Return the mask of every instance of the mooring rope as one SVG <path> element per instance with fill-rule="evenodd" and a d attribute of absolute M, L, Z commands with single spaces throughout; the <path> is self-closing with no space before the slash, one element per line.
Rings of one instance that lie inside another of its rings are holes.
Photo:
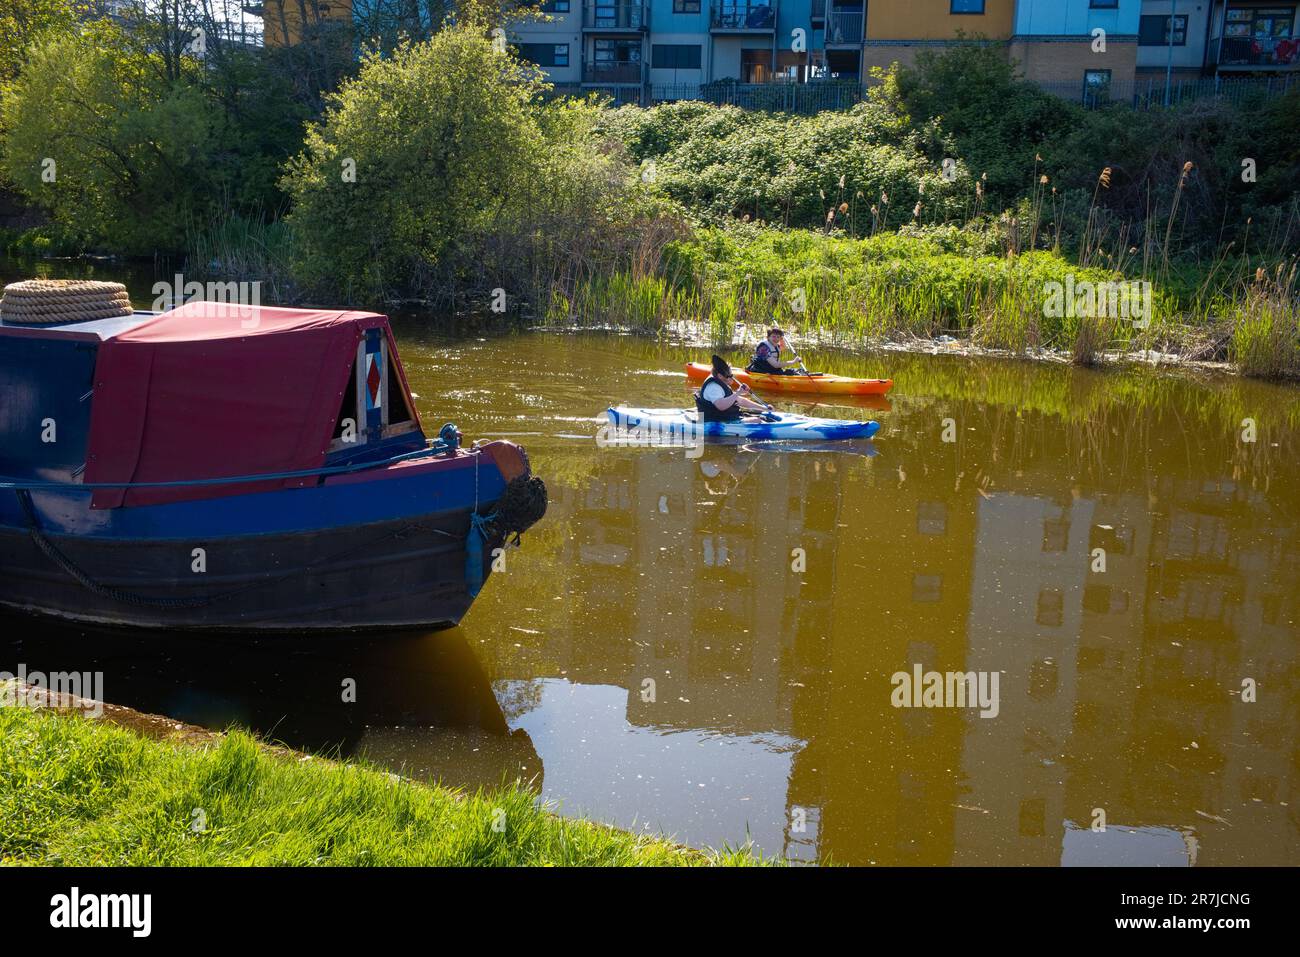
<path fill-rule="evenodd" d="M 32 279 L 6 285 L 0 300 L 0 321 L 11 324 L 36 325 L 50 325 L 80 322 L 133 315 L 133 311 L 126 287 L 119 283 L 88 280 Z"/>

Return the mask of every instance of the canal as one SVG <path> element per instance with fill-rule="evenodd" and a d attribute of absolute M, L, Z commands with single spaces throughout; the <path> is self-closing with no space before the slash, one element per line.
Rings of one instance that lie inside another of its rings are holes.
<path fill-rule="evenodd" d="M 844 448 L 710 444 L 699 457 L 679 449 L 598 447 L 594 437 L 607 404 L 684 405 L 690 400 L 682 364 L 708 352 L 618 335 L 526 333 L 435 336 L 417 316 L 394 323 L 426 432 L 452 420 L 470 438 L 509 438 L 522 444 L 550 489 L 551 509 L 492 579 L 460 627 L 430 634 L 323 639 L 223 640 L 67 628 L 16 617 L 0 619 L 0 670 L 102 671 L 106 700 L 216 728 L 237 724 L 298 748 L 366 759 L 413 776 L 471 788 L 523 776 L 561 811 L 706 846 L 746 842 L 794 861 L 895 865 L 1028 864 L 1300 864 L 1297 720 L 1300 552 L 1300 390 L 1212 374 L 1175 374 L 1133 368 L 1094 372 L 1051 363 L 892 352 L 812 355 L 829 372 L 896 379 L 887 402 L 836 405 L 778 402 L 782 409 L 882 421 L 875 442 Z M 897 706 L 895 674 L 996 672 L 996 708 Z"/>

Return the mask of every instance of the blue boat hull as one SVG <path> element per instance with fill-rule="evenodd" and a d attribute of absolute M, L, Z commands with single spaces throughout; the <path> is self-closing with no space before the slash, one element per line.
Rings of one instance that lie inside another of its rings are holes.
<path fill-rule="evenodd" d="M 20 611 L 97 624 L 187 631 L 302 632 L 449 627 L 461 621 L 491 570 L 494 549 L 504 546 L 503 535 L 486 539 L 472 526 L 471 514 L 488 515 L 507 485 L 492 456 L 473 454 L 479 461 L 432 462 L 428 466 L 381 470 L 322 485 L 151 506 L 92 510 L 89 490 L 64 489 L 30 492 L 30 517 L 15 490 L 0 490 L 0 605 Z"/>
<path fill-rule="evenodd" d="M 689 439 L 697 436 L 742 438 L 754 441 L 778 440 L 819 441 L 871 438 L 878 431 L 879 423 L 808 417 L 790 413 L 773 413 L 772 421 L 745 419 L 728 422 L 698 422 L 694 410 L 611 407 L 606 411 L 610 421 L 618 429 L 650 431 L 670 439 Z"/>

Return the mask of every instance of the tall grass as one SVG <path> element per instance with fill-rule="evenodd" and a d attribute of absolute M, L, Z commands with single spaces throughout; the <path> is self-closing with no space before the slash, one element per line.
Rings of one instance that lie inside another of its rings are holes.
<path fill-rule="evenodd" d="M 748 851 L 694 852 L 657 837 L 635 835 L 586 821 L 562 819 L 537 805 L 533 792 L 516 784 L 469 794 L 413 782 L 363 766 L 319 760 L 294 760 L 268 753 L 246 734 L 233 732 L 206 748 L 144 738 L 131 731 L 74 716 L 10 707 L 0 709 L 0 864 L 196 866 L 429 865 L 461 866 L 578 865 L 583 866 L 744 864 L 758 861 Z"/>
<path fill-rule="evenodd" d="M 1245 374 L 1267 378 L 1300 377 L 1300 290 L 1297 283 L 1298 266 L 1293 262 L 1289 269 L 1279 264 L 1271 276 L 1263 267 L 1258 270 L 1255 279 L 1235 303 L 1231 348 L 1232 359 Z"/>
<path fill-rule="evenodd" d="M 281 302 L 293 299 L 292 265 L 294 240 L 292 229 L 284 220 L 271 220 L 264 217 L 251 218 L 227 212 L 223 217 L 201 227 L 192 223 L 186 229 L 187 270 L 202 275 L 210 275 L 238 281 L 260 281 L 268 287 L 263 300 Z"/>

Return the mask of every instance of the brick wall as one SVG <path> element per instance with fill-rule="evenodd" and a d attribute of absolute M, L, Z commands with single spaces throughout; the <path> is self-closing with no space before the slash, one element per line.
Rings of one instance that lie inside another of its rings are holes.
<path fill-rule="evenodd" d="M 1041 83 L 1082 82 L 1085 70 L 1111 70 L 1111 81 L 1117 83 L 1132 82 L 1135 74 L 1137 46 L 1135 41 L 1108 40 L 1105 53 L 1093 52 L 1090 40 L 1071 40 L 1065 41 L 1013 39 L 1009 46 L 1009 56 L 1017 61 L 1019 70 L 1027 79 Z"/>

